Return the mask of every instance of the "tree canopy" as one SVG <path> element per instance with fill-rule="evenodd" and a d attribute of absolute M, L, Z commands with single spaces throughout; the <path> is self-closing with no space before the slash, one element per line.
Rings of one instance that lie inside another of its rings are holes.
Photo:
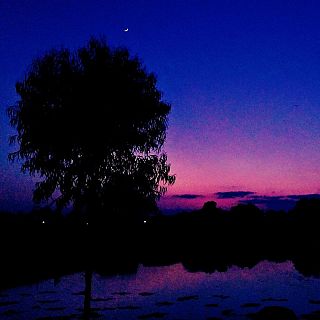
<path fill-rule="evenodd" d="M 118 207 L 125 202 L 144 203 L 155 205 L 157 199 L 166 192 L 166 187 L 174 183 L 176 177 L 170 174 L 170 166 L 162 149 L 166 137 L 167 119 L 171 106 L 162 100 L 162 93 L 156 88 L 156 75 L 148 72 L 137 57 L 131 57 L 126 48 L 110 48 L 103 39 L 92 38 L 85 46 L 73 51 L 66 49 L 53 49 L 33 61 L 22 80 L 16 83 L 16 91 L 19 97 L 16 103 L 7 109 L 11 124 L 18 132 L 10 138 L 10 143 L 19 145 L 19 149 L 9 154 L 9 161 L 21 161 L 21 170 L 42 179 L 35 186 L 33 198 L 36 202 L 53 200 L 60 209 L 70 204 L 78 208 L 93 208 Z M 54 194 L 60 195 L 53 199 Z"/>

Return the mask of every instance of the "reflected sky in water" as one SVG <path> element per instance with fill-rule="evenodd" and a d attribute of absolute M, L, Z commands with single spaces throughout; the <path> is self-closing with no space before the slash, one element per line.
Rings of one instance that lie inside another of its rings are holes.
<path fill-rule="evenodd" d="M 214 316 L 223 318 L 228 313 L 228 319 L 247 319 L 246 314 L 259 311 L 263 306 L 283 306 L 294 310 L 297 315 L 308 313 L 320 309 L 320 302 L 316 304 L 320 298 L 320 279 L 303 276 L 295 270 L 294 266 L 290 261 L 282 263 L 275 263 L 264 261 L 250 269 L 246 268 L 232 267 L 225 272 L 216 272 L 209 274 L 201 272 L 191 273 L 186 271 L 181 264 L 163 267 L 149 267 L 139 266 L 137 273 L 133 275 L 121 275 L 104 278 L 94 273 L 92 284 L 92 306 L 95 313 L 101 315 L 102 319 L 140 319 L 157 314 L 163 315 L 165 319 L 206 319 Z M 65 276 L 58 281 L 49 280 L 31 286 L 15 288 L 2 292 L 0 296 L 0 313 L 1 319 L 39 319 L 50 316 L 60 317 L 65 316 L 70 319 L 75 319 L 81 315 L 83 304 L 84 276 L 81 272 L 73 275 Z"/>

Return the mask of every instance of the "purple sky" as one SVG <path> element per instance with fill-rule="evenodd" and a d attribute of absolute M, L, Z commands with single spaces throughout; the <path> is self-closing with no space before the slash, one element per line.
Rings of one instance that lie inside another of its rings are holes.
<path fill-rule="evenodd" d="M 74 48 L 84 44 L 91 35 L 105 35 L 111 45 L 127 47 L 141 58 L 149 70 L 157 74 L 159 87 L 164 93 L 164 99 L 172 104 L 167 142 L 165 148 L 177 179 L 175 186 L 169 189 L 168 198 L 161 203 L 165 208 L 199 206 L 207 199 L 216 199 L 215 192 L 238 191 L 250 191 L 260 195 L 272 196 L 320 193 L 320 116 L 320 3 L 316 1 L 243 1 L 239 0 L 229 1 L 164 1 L 84 1 L 78 0 L 8 1 L 0 0 L 0 147 L 0 209 L 21 209 L 29 207 L 33 182 L 30 178 L 19 173 L 18 165 L 10 166 L 7 162 L 9 128 L 5 108 L 16 100 L 14 84 L 21 77 L 33 58 L 49 48 L 63 46 Z M 205 196 L 191 199 L 170 197 L 179 194 L 195 194 Z M 217 199 L 218 203 L 224 204 L 225 199 Z M 123 32 L 128 26 L 129 32 Z"/>

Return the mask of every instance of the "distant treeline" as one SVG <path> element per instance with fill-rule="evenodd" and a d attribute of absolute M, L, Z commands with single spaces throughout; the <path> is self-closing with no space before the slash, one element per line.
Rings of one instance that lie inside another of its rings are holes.
<path fill-rule="evenodd" d="M 149 237 L 159 231 L 159 238 L 163 231 L 165 238 L 171 238 L 170 242 L 175 243 L 181 241 L 189 248 L 194 244 L 207 249 L 207 246 L 215 245 L 215 250 L 238 246 L 245 248 L 249 250 L 256 248 L 263 252 L 267 251 L 278 252 L 282 250 L 295 253 L 300 250 L 304 251 L 318 246 L 317 236 L 320 230 L 320 199 L 303 199 L 298 201 L 293 209 L 288 212 L 271 210 L 265 211 L 251 204 L 240 204 L 228 210 L 218 209 L 214 201 L 206 202 L 202 209 L 191 212 L 184 212 L 171 216 L 155 216 L 150 222 L 152 231 L 150 232 Z"/>
<path fill-rule="evenodd" d="M 305 275 L 313 275 L 320 276 L 320 264 L 317 253 L 320 248 L 318 237 L 320 226 L 320 199 L 304 199 L 297 202 L 295 208 L 289 212 L 279 211 L 264 211 L 253 205 L 238 205 L 227 211 L 217 208 L 215 202 L 206 202 L 202 209 L 191 212 L 183 212 L 170 216 L 155 214 L 150 216 L 136 215 L 132 212 L 104 213 L 94 215 L 95 219 L 87 219 L 88 215 L 77 212 L 62 215 L 46 208 L 37 210 L 27 214 L 0 213 L 0 232 L 1 254 L 0 283 L 2 287 L 12 286 L 83 270 L 90 268 L 106 275 L 121 273 L 135 273 L 139 264 L 154 266 L 182 263 L 187 270 L 208 272 L 225 271 L 229 266 L 252 267 L 261 260 L 282 261 L 291 260 L 299 271 Z"/>
<path fill-rule="evenodd" d="M 320 199 L 316 198 L 304 199 L 297 201 L 293 209 L 287 212 L 283 210 L 278 211 L 274 210 L 263 210 L 252 204 L 239 204 L 230 208 L 229 210 L 218 208 L 216 202 L 212 201 L 206 202 L 200 210 L 188 211 L 184 211 L 169 215 L 162 214 L 158 211 L 147 214 L 139 212 L 131 212 L 129 208 L 125 213 L 112 209 L 106 212 L 94 213 L 71 211 L 65 214 L 58 213 L 48 207 L 38 208 L 28 213 L 20 212 L 16 213 L 3 211 L 0 211 L 0 228 L 9 226 L 29 228 L 39 227 L 44 225 L 59 226 L 68 226 L 74 228 L 81 228 L 88 225 L 91 221 L 91 226 L 98 225 L 104 227 L 108 225 L 126 226 L 140 225 L 148 223 L 159 224 L 165 223 L 170 224 L 196 222 L 201 226 L 206 227 L 208 222 L 216 224 L 240 224 L 241 227 L 251 227 L 261 225 L 266 227 L 270 224 L 276 229 L 284 223 L 287 224 L 303 223 L 299 227 L 306 226 L 310 227 L 320 222 Z M 130 208 L 130 203 L 124 207 Z"/>

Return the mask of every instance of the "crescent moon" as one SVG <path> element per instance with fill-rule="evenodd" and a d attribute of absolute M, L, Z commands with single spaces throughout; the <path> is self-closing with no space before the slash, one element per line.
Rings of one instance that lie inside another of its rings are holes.
<path fill-rule="evenodd" d="M 128 32 L 129 30 L 129 28 L 127 28 L 123 29 L 124 32 Z"/>

